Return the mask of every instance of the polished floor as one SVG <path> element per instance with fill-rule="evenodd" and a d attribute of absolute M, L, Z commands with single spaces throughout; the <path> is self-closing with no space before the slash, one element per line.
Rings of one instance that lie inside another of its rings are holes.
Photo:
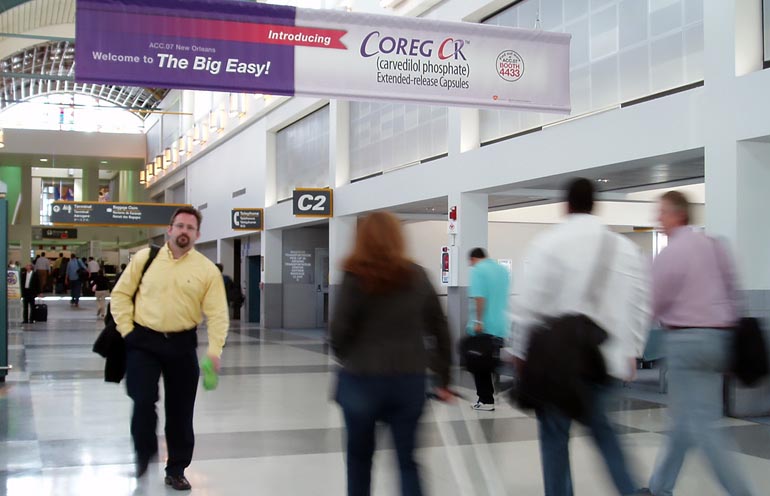
<path fill-rule="evenodd" d="M 195 415 L 197 441 L 194 461 L 186 473 L 196 495 L 341 495 L 345 493 L 342 419 L 338 408 L 331 400 L 335 366 L 320 331 L 261 330 L 255 325 L 234 323 L 223 357 L 222 376 L 217 390 L 199 392 Z M 17 496 L 158 495 L 179 493 L 163 486 L 163 464 L 155 464 L 143 479 L 135 480 L 129 431 L 130 403 L 123 386 L 102 382 L 103 359 L 91 352 L 92 343 L 100 328 L 93 301 L 82 301 L 80 309 L 71 309 L 65 301 L 49 301 L 49 322 L 26 325 L 11 322 L 9 354 L 14 370 L 0 388 L 0 493 Z M 474 412 L 464 400 L 452 405 L 428 403 L 420 432 L 419 456 L 428 495 L 542 495 L 536 421 L 502 402 L 496 412 Z M 665 401 L 651 388 L 627 390 L 614 406 L 612 416 L 632 459 L 640 481 L 646 480 L 666 429 Z M 760 494 L 770 494 L 770 429 L 768 425 L 726 418 L 720 426 L 738 441 L 740 462 Z M 580 428 L 575 428 L 571 445 L 575 494 L 598 496 L 614 494 L 591 441 Z M 714 496 L 723 494 L 698 455 L 688 458 L 677 487 L 676 496 Z M 375 461 L 374 495 L 397 495 L 398 480 L 389 440 L 383 433 Z M 460 376 L 460 391 L 471 399 L 468 378 Z"/>

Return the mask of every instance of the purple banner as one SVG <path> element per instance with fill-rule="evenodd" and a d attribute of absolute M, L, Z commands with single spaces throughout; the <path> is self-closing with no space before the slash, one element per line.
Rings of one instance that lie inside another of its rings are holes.
<path fill-rule="evenodd" d="M 294 46 L 271 42 L 266 36 L 260 39 L 250 35 L 265 26 L 274 26 L 273 31 L 294 26 L 295 8 L 240 2 L 217 2 L 214 10 L 210 1 L 154 0 L 78 0 L 77 23 L 76 80 L 80 82 L 128 84 L 139 86 L 270 93 L 284 95 L 294 95 Z"/>

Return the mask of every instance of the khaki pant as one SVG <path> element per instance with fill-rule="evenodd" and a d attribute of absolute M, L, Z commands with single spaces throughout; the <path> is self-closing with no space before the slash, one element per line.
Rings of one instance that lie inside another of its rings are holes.
<path fill-rule="evenodd" d="M 106 297 L 109 296 L 110 292 L 109 290 L 100 290 L 95 292 L 98 307 L 97 310 L 97 316 L 104 317 L 106 313 Z"/>

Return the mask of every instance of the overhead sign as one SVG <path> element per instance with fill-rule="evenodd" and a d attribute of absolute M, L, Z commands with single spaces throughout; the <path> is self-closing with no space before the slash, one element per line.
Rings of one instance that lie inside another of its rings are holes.
<path fill-rule="evenodd" d="M 42 228 L 41 232 L 42 238 L 49 239 L 77 239 L 77 229 L 68 229 L 46 228 Z"/>
<path fill-rule="evenodd" d="M 191 205 L 173 204 L 141 203 L 72 202 L 54 202 L 52 206 L 51 220 L 54 225 L 128 226 L 133 227 L 146 227 L 165 226 L 169 225 L 171 217 L 178 207 Z"/>
<path fill-rule="evenodd" d="M 234 208 L 231 212 L 231 228 L 234 230 L 240 230 L 259 231 L 263 230 L 263 220 L 264 212 L 262 208 Z"/>
<path fill-rule="evenodd" d="M 326 188 L 306 188 L 293 190 L 293 215 L 301 217 L 320 217 L 327 218 L 333 216 L 333 190 Z"/>
<path fill-rule="evenodd" d="M 298 95 L 367 100 L 386 100 L 493 108 L 515 108 L 568 113 L 570 109 L 569 68 L 570 34 L 510 28 L 463 22 L 448 22 L 409 17 L 375 15 L 225 0 L 77 0 L 76 82 L 83 83 L 108 83 L 135 86 Z"/>

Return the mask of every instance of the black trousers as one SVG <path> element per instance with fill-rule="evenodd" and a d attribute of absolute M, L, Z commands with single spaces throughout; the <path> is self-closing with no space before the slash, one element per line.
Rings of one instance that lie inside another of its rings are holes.
<path fill-rule="evenodd" d="M 158 452 L 156 403 L 159 397 L 159 381 L 161 374 L 164 380 L 166 425 L 165 429 L 166 443 L 168 448 L 167 475 L 180 476 L 191 463 L 194 447 L 193 415 L 199 375 L 199 367 L 196 350 L 197 346 L 197 335 L 195 330 L 165 334 L 136 325 L 134 330 L 126 338 L 127 361 L 126 368 L 126 381 L 127 391 L 134 403 L 131 425 L 131 432 L 137 457 L 143 460 L 149 459 Z"/>
<path fill-rule="evenodd" d="M 23 322 L 31 322 L 34 315 L 34 311 L 35 299 L 34 297 L 23 297 Z"/>
<path fill-rule="evenodd" d="M 494 396 L 493 373 L 489 372 L 481 373 L 473 373 L 478 397 L 480 402 L 486 404 L 494 404 Z"/>

